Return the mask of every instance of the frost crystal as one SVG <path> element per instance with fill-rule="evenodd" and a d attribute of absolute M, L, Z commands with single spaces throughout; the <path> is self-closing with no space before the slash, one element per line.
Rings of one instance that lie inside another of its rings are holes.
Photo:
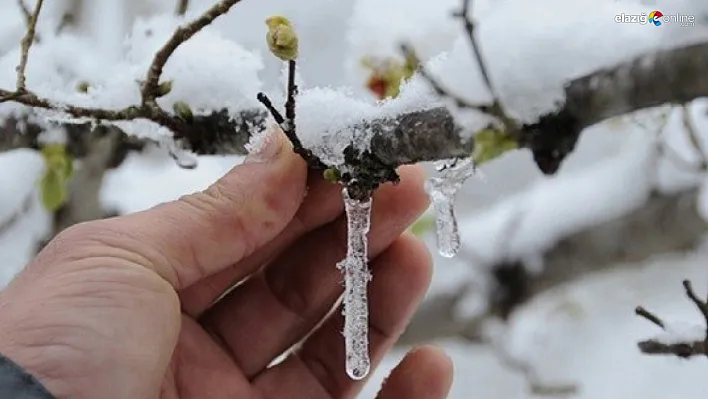
<path fill-rule="evenodd" d="M 425 188 L 431 198 L 436 215 L 436 230 L 439 254 L 449 258 L 455 256 L 460 247 L 460 240 L 457 223 L 454 212 L 454 201 L 455 195 L 464 182 L 475 173 L 475 166 L 471 158 L 436 161 L 436 167 L 440 172 L 440 177 L 429 178 L 426 183 Z"/>
<path fill-rule="evenodd" d="M 364 202 L 351 198 L 345 187 L 343 195 L 348 224 L 348 238 L 346 258 L 337 264 L 337 268 L 343 271 L 345 287 L 344 298 L 344 329 L 346 360 L 346 372 L 353 380 L 361 380 L 369 374 L 370 366 L 368 335 L 368 314 L 367 285 L 371 278 L 367 265 L 367 236 L 370 226 L 371 198 Z"/>

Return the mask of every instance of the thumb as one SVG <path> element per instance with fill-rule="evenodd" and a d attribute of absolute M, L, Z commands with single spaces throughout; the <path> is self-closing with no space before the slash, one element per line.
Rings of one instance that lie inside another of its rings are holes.
<path fill-rule="evenodd" d="M 248 156 L 244 163 L 235 167 L 215 183 L 205 190 L 144 211 L 116 218 L 86 223 L 67 230 L 60 241 L 72 243 L 73 247 L 92 252 L 89 256 L 107 256 L 106 250 L 152 269 L 178 290 L 194 283 L 201 279 L 236 263 L 276 236 L 294 216 L 304 196 L 307 172 L 306 164 L 292 149 L 280 129 L 276 127 L 269 130 L 260 149 Z"/>
<path fill-rule="evenodd" d="M 384 383 L 383 387 L 377 396 L 378 399 L 395 399 L 399 398 L 422 399 L 443 399 L 447 397 L 452 383 L 453 366 L 449 357 L 440 349 L 430 346 L 426 346 L 409 352 L 395 369 Z"/>

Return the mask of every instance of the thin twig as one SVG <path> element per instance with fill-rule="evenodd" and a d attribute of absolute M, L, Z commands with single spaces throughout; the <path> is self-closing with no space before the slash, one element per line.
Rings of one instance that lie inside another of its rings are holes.
<path fill-rule="evenodd" d="M 202 29 L 213 22 L 217 18 L 226 13 L 236 4 L 241 0 L 222 0 L 203 13 L 200 17 L 196 19 L 184 26 L 180 26 L 166 43 L 156 53 L 147 74 L 141 91 L 142 103 L 151 106 L 156 106 L 155 99 L 159 96 L 158 91 L 159 81 L 165 65 L 176 49 Z"/>
<path fill-rule="evenodd" d="M 487 71 L 486 64 L 484 63 L 478 43 L 474 34 L 475 26 L 469 13 L 472 5 L 472 0 L 463 0 L 462 9 L 457 13 L 452 15 L 461 19 L 469 41 L 473 49 L 475 57 L 478 63 L 479 68 L 486 85 L 496 103 L 499 97 L 494 88 L 489 77 L 489 73 Z"/>
<path fill-rule="evenodd" d="M 698 340 L 683 342 L 666 343 L 659 340 L 653 339 L 645 340 L 638 343 L 638 346 L 642 353 L 654 355 L 674 355 L 683 358 L 687 358 L 700 355 L 708 356 L 708 302 L 698 297 L 693 288 L 690 280 L 683 280 L 685 294 L 698 309 L 703 317 L 706 325 L 706 331 L 703 340 Z M 665 330 L 665 323 L 657 316 L 641 307 L 636 307 L 635 313 L 656 325 Z"/>
<path fill-rule="evenodd" d="M 473 104 L 464 98 L 449 91 L 448 89 L 444 88 L 442 84 L 428 72 L 420 63 L 417 72 L 428 82 L 431 87 L 437 94 L 450 100 L 459 108 L 473 109 L 486 114 L 492 114 L 493 110 L 492 106 L 489 105 Z M 404 44 L 400 46 L 402 51 L 407 57 L 414 57 L 415 53 L 409 45 Z"/>
<path fill-rule="evenodd" d="M 27 25 L 28 27 L 31 22 L 32 15 L 31 13 L 24 2 L 24 0 L 17 0 L 18 5 L 25 19 Z"/>
<path fill-rule="evenodd" d="M 21 58 L 17 70 L 17 78 L 16 89 L 18 93 L 26 92 L 26 78 L 25 74 L 30 48 L 35 39 L 36 24 L 44 2 L 44 0 L 37 0 L 35 7 L 29 20 L 26 34 L 22 40 L 21 45 Z"/>
<path fill-rule="evenodd" d="M 189 0 L 178 0 L 176 10 L 176 15 L 181 16 L 185 15 L 187 10 L 189 6 Z"/>
<path fill-rule="evenodd" d="M 328 168 L 313 152 L 305 147 L 295 133 L 294 128 L 294 105 L 291 111 L 293 117 L 292 122 L 282 115 L 275 107 L 272 102 L 265 93 L 261 92 L 257 94 L 257 100 L 262 103 L 272 116 L 275 121 L 281 128 L 292 145 L 294 152 L 300 155 L 307 163 L 310 168 L 321 170 Z M 288 112 L 287 107 L 285 112 Z"/>
<path fill-rule="evenodd" d="M 452 93 L 443 87 L 441 83 L 430 74 L 423 66 L 419 64 L 418 72 L 430 85 L 437 94 L 454 102 L 457 107 L 462 108 L 473 109 L 494 117 L 500 121 L 508 135 L 518 135 L 520 126 L 519 123 L 507 115 L 501 103 L 500 98 L 493 86 L 478 44 L 474 34 L 474 24 L 472 20 L 468 15 L 471 8 L 471 0 L 463 0 L 461 11 L 453 14 L 453 16 L 461 19 L 474 53 L 475 58 L 485 83 L 492 97 L 492 103 L 483 105 L 473 104 L 458 95 Z M 415 57 L 415 53 L 411 47 L 407 45 L 400 46 L 406 57 Z"/>
<path fill-rule="evenodd" d="M 642 307 L 639 306 L 635 308 L 635 314 L 651 322 L 662 329 L 665 329 L 665 325 L 663 321 L 659 317 Z"/>
<path fill-rule="evenodd" d="M 258 101 L 262 103 L 270 113 L 273 117 L 276 122 L 282 129 L 284 124 L 285 123 L 285 119 L 279 111 L 275 107 L 265 93 L 259 92 L 257 96 Z"/>
<path fill-rule="evenodd" d="M 22 42 L 22 56 L 18 69 L 17 89 L 13 92 L 0 89 L 0 103 L 12 101 L 33 107 L 54 110 L 64 112 L 77 118 L 85 118 L 108 121 L 120 121 L 140 119 L 148 119 L 172 130 L 176 139 L 181 137 L 182 133 L 180 127 L 185 124 L 176 117 L 161 109 L 155 102 L 158 95 L 157 89 L 162 70 L 167 61 L 179 45 L 188 40 L 200 30 L 225 13 L 240 0 L 223 0 L 213 6 L 199 17 L 185 26 L 179 27 L 161 49 L 155 54 L 142 89 L 142 104 L 138 106 L 131 106 L 117 110 L 81 107 L 56 102 L 41 97 L 25 88 L 25 71 L 29 51 L 34 35 L 37 18 L 44 0 L 39 0 L 32 16 L 28 32 Z"/>
<path fill-rule="evenodd" d="M 489 72 L 481 52 L 479 44 L 474 33 L 475 29 L 475 25 L 470 15 L 472 4 L 472 0 L 463 0 L 461 11 L 452 15 L 461 19 L 469 41 L 474 53 L 474 56 L 486 86 L 492 96 L 493 102 L 491 106 L 492 110 L 490 114 L 501 120 L 509 133 L 518 130 L 518 124 L 515 120 L 508 116 L 503 107 L 499 95 L 491 81 Z"/>
<path fill-rule="evenodd" d="M 157 107 L 137 106 L 131 106 L 117 110 L 110 110 L 98 108 L 94 108 L 82 107 L 59 103 L 38 96 L 32 92 L 26 90 L 22 93 L 7 91 L 0 88 L 0 103 L 7 101 L 12 101 L 32 107 L 53 110 L 66 113 L 77 118 L 84 118 L 107 121 L 125 121 L 139 119 L 147 119 L 166 127 L 173 129 L 176 135 L 179 133 L 179 123 L 176 117 Z"/>
<path fill-rule="evenodd" d="M 706 339 L 708 342 L 708 304 L 697 296 L 691 284 L 690 280 L 684 280 L 682 283 L 684 287 L 687 296 L 694 304 L 700 312 L 705 320 L 706 326 Z"/>
<path fill-rule="evenodd" d="M 296 117 L 295 111 L 296 103 L 296 97 L 298 93 L 298 88 L 295 81 L 296 75 L 296 61 L 291 59 L 288 63 L 288 74 L 287 97 L 285 105 L 286 120 L 289 128 L 294 136 L 296 133 L 295 119 Z"/>

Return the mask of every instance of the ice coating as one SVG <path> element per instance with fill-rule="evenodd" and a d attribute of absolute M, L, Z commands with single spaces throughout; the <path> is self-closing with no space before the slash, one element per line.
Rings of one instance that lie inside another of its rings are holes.
<path fill-rule="evenodd" d="M 343 333 L 345 338 L 346 372 L 353 380 L 360 380 L 366 377 L 370 371 L 370 364 L 368 334 L 368 311 L 367 286 L 371 278 L 367 263 L 367 234 L 370 228 L 371 199 L 362 202 L 350 197 L 345 187 L 343 194 L 348 227 L 347 257 L 336 265 L 343 272 L 345 286 L 343 315 L 345 320 Z"/>
<path fill-rule="evenodd" d="M 433 177 L 427 180 L 425 188 L 431 199 L 436 216 L 436 233 L 439 253 L 443 256 L 449 258 L 455 256 L 460 247 L 460 237 L 454 210 L 454 201 L 456 193 L 465 181 L 475 173 L 476 169 L 472 158 L 444 160 L 436 162 L 436 167 L 441 174 L 437 177 Z"/>

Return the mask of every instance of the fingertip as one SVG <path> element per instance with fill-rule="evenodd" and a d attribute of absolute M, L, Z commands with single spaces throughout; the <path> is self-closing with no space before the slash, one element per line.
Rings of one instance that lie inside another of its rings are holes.
<path fill-rule="evenodd" d="M 435 345 L 425 345 L 414 349 L 408 355 L 415 361 L 425 364 L 425 368 L 432 370 L 436 370 L 438 382 L 443 383 L 440 385 L 447 387 L 447 391 L 451 387 L 453 379 L 454 369 L 454 363 L 451 358 L 443 348 Z"/>
<path fill-rule="evenodd" d="M 410 351 L 393 371 L 384 384 L 377 398 L 382 399 L 404 398 L 429 399 L 439 399 L 446 398 L 451 388 L 454 368 L 451 358 L 440 348 L 431 345 L 427 345 Z"/>
<path fill-rule="evenodd" d="M 399 185 L 407 188 L 415 197 L 417 199 L 427 207 L 429 203 L 429 198 L 424 189 L 424 185 L 427 178 L 427 174 L 424 168 L 418 165 L 404 165 L 398 169 L 400 179 L 401 181 Z"/>

